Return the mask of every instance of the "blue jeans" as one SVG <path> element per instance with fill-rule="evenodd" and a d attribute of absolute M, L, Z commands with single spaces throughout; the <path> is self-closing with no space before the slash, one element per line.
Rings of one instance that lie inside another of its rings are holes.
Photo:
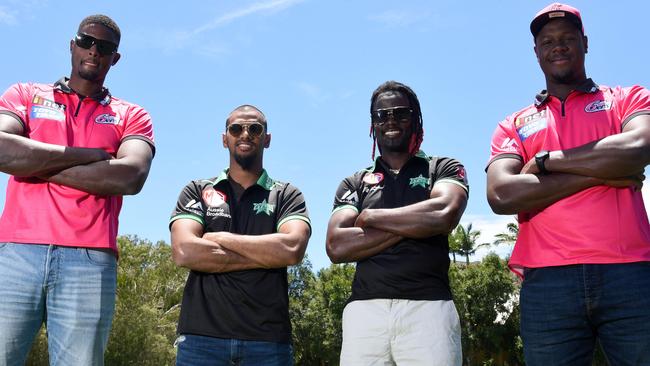
<path fill-rule="evenodd" d="M 650 261 L 624 264 L 594 264 L 526 269 L 520 297 L 521 315 L 521 335 L 523 340 L 525 361 L 528 366 L 543 365 L 591 365 L 596 342 L 600 343 L 610 365 L 650 365 Z"/>
<path fill-rule="evenodd" d="M 293 366 L 293 351 L 290 343 L 281 343 L 258 341 L 250 341 L 234 339 L 227 339 L 195 335 L 185 334 L 179 336 L 177 340 L 177 351 L 176 366 Z"/>
<path fill-rule="evenodd" d="M 0 243 L 0 365 L 23 365 L 36 335 L 42 324 L 46 323 L 50 365 L 103 365 L 103 355 L 107 342 L 114 310 L 117 268 L 115 255 L 109 251 L 47 245 Z"/>

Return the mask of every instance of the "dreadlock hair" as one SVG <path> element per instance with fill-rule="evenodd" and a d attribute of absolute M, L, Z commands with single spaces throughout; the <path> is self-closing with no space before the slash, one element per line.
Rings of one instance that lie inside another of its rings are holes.
<path fill-rule="evenodd" d="M 423 138 L 423 120 L 419 101 L 414 91 L 406 85 L 396 81 L 391 80 L 383 83 L 374 91 L 371 98 L 370 109 L 371 116 L 370 135 L 373 139 L 372 160 L 375 160 L 375 148 L 377 147 L 381 155 L 381 147 L 377 145 L 377 138 L 374 131 L 372 120 L 372 114 L 374 110 L 374 106 L 377 99 L 382 93 L 393 92 L 400 93 L 408 98 L 410 106 L 413 110 L 412 121 L 412 127 L 413 133 L 409 145 L 409 154 L 414 155 L 419 151 Z"/>
<path fill-rule="evenodd" d="M 121 37 L 121 33 L 120 29 L 114 20 L 109 17 L 105 15 L 99 14 L 95 14 L 97 15 L 92 15 L 88 16 L 81 21 L 79 28 L 80 29 L 89 24 L 99 24 L 104 26 L 112 31 L 117 38 L 119 44 Z"/>

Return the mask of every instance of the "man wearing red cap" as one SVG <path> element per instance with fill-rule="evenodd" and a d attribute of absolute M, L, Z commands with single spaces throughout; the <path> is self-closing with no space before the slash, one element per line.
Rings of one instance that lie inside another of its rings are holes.
<path fill-rule="evenodd" d="M 517 214 L 520 226 L 519 236 L 510 260 L 510 267 L 524 278 L 521 293 L 521 332 L 527 365 L 590 365 L 596 342 L 600 343 L 610 364 L 650 364 L 650 228 L 640 189 L 645 167 L 650 161 L 650 91 L 638 86 L 612 88 L 598 85 L 586 76 L 584 63 L 588 45 L 579 11 L 571 6 L 555 3 L 541 10 L 531 22 L 530 29 L 534 38 L 534 50 L 546 81 L 546 88 L 536 96 L 535 103 L 511 115 L 499 124 L 493 135 L 488 168 L 487 196 L 492 209 L 499 214 Z"/>

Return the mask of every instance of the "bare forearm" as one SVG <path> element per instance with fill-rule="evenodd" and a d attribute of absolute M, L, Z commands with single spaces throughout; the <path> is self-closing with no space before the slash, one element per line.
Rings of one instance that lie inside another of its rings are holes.
<path fill-rule="evenodd" d="M 0 154 L 0 171 L 11 175 L 31 177 L 50 173 L 76 166 L 104 160 L 112 158 L 109 154 L 102 149 L 69 147 L 45 143 L 29 139 L 24 137 L 2 132 L 0 132 L 0 146 L 2 146 Z"/>
<path fill-rule="evenodd" d="M 488 201 L 494 212 L 498 214 L 513 214 L 541 209 L 577 192 L 604 183 L 601 179 L 579 175 L 555 173 L 550 175 L 520 174 L 506 177 L 494 184 L 488 184 Z"/>
<path fill-rule="evenodd" d="M 137 194 L 142 188 L 147 177 L 149 169 L 127 164 L 118 159 L 95 162 L 90 164 L 77 166 L 62 170 L 52 175 L 41 177 L 47 181 L 75 188 L 92 194 L 101 195 L 130 195 Z"/>
<path fill-rule="evenodd" d="M 261 268 L 258 264 L 236 253 L 226 249 L 210 241 L 199 238 L 195 238 L 182 243 L 173 243 L 173 259 L 177 265 L 196 271 L 211 273 L 222 273 L 248 269 Z"/>
<path fill-rule="evenodd" d="M 332 262 L 336 263 L 353 262 L 361 260 L 377 254 L 401 241 L 402 237 L 393 233 L 372 228 L 348 227 L 346 228 L 339 228 L 327 237 L 327 253 Z"/>
<path fill-rule="evenodd" d="M 299 263 L 302 259 L 304 255 L 305 245 L 300 241 L 307 241 L 299 236 L 281 233 L 277 233 L 261 235 L 239 235 L 225 232 L 205 233 L 203 238 L 217 243 L 224 248 L 240 255 L 250 260 L 259 266 L 265 268 L 280 268 L 285 267 Z"/>
<path fill-rule="evenodd" d="M 609 136 L 600 140 L 578 147 L 561 151 L 552 151 L 544 167 L 551 172 L 561 172 L 601 178 L 616 178 L 636 174 L 644 170 L 650 162 L 650 143 L 646 139 L 643 134 L 637 131 L 630 131 L 625 133 Z"/>
<path fill-rule="evenodd" d="M 391 209 L 382 209 L 366 210 L 371 213 L 367 216 L 364 227 L 370 227 L 390 232 L 403 237 L 416 238 L 423 238 L 435 235 L 449 233 L 456 225 L 463 210 L 456 207 L 450 207 L 441 202 L 433 200 L 429 200 L 412 205 Z"/>

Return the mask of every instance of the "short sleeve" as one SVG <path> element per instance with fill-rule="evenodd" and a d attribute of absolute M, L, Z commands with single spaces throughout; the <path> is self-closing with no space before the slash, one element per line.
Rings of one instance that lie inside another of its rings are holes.
<path fill-rule="evenodd" d="M 0 97 L 0 113 L 8 113 L 18 118 L 26 131 L 28 118 L 27 113 L 27 108 L 30 102 L 32 94 L 28 85 L 29 84 L 14 84 L 7 89 Z"/>
<path fill-rule="evenodd" d="M 141 107 L 135 105 L 130 108 L 126 120 L 122 140 L 123 141 L 134 138 L 141 139 L 150 144 L 153 152 L 155 153 L 154 137 L 152 119 L 148 112 Z"/>
<path fill-rule="evenodd" d="M 638 86 L 633 86 L 628 88 L 624 88 L 617 90 L 619 99 L 617 101 L 616 105 L 621 122 L 621 130 L 625 127 L 626 123 L 638 115 L 646 114 L 650 114 L 650 92 L 648 89 Z"/>
<path fill-rule="evenodd" d="M 358 212 L 360 211 L 360 193 L 358 187 L 353 182 L 352 177 L 348 177 L 342 181 L 336 191 L 332 213 L 345 208 L 350 208 Z"/>
<path fill-rule="evenodd" d="M 195 182 L 191 182 L 183 188 L 180 194 L 175 207 L 171 215 L 169 226 L 171 229 L 171 224 L 178 219 L 185 218 L 194 220 L 198 222 L 202 225 L 205 225 L 204 216 L 204 211 L 202 203 L 201 192 L 200 187 Z"/>
<path fill-rule="evenodd" d="M 439 183 L 450 183 L 455 184 L 463 188 L 469 194 L 469 187 L 467 173 L 465 167 L 457 160 L 450 158 L 432 158 L 434 159 L 438 159 L 434 164 L 430 164 L 430 175 L 432 179 L 432 187 Z"/>
<path fill-rule="evenodd" d="M 519 139 L 513 131 L 512 124 L 510 118 L 507 119 L 499 123 L 492 136 L 491 144 L 490 157 L 485 169 L 494 161 L 503 158 L 514 158 L 522 161 L 523 152 L 521 150 L 521 145 Z"/>
<path fill-rule="evenodd" d="M 311 225 L 304 197 L 301 191 L 296 187 L 290 184 L 286 184 L 279 204 L 278 221 L 276 229 L 279 231 L 280 226 L 285 223 L 292 220 L 300 220 L 304 221 L 309 225 L 311 231 Z"/>

